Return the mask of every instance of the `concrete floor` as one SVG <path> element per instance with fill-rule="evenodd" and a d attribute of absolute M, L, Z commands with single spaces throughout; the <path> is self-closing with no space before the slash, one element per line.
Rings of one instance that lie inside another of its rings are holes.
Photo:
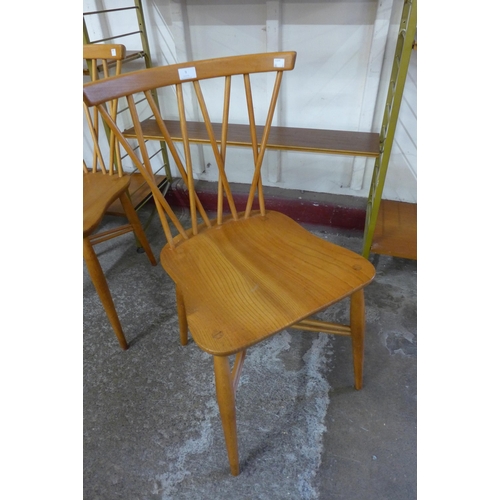
<path fill-rule="evenodd" d="M 237 478 L 230 475 L 215 396 L 211 358 L 191 341 L 185 348 L 179 345 L 174 286 L 160 265 L 152 267 L 144 254 L 137 253 L 132 234 L 96 246 L 130 347 L 128 351 L 121 351 L 94 289 L 84 268 L 83 310 L 84 446 L 83 469 L 84 498 L 89 500 L 136 499 L 275 499 L 411 500 L 417 498 L 416 419 L 417 370 L 416 347 L 416 300 L 417 262 L 383 256 L 371 256 L 378 275 L 366 290 L 366 332 L 364 389 L 354 391 L 350 339 L 292 330 L 283 332 L 248 351 L 237 396 L 237 412 L 241 473 Z M 316 226 L 309 227 L 315 234 L 360 253 L 363 234 Z M 157 257 L 165 241 L 156 217 L 146 231 Z M 339 304 L 323 314 L 332 321 L 346 321 L 347 304 Z M 106 222 L 110 227 L 118 221 L 110 217 Z"/>

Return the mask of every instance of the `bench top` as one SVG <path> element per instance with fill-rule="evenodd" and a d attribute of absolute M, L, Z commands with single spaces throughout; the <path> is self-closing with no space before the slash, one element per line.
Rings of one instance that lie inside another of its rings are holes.
<path fill-rule="evenodd" d="M 377 157 L 379 153 L 379 133 L 300 128 L 273 126 L 270 131 L 267 148 L 272 149 L 346 155 L 354 156 Z M 229 124 L 228 131 L 227 144 L 231 146 L 238 146 L 251 147 L 249 125 Z M 189 121 L 187 125 L 190 142 L 204 144 L 209 144 L 209 138 L 204 123 Z M 162 140 L 162 135 L 154 119 L 143 121 L 143 132 L 146 139 L 155 140 Z M 173 141 L 182 141 L 181 129 L 179 121 L 164 120 Z M 216 138 L 221 136 L 221 124 L 213 123 L 213 127 Z M 134 128 L 123 131 L 126 137 L 134 137 Z M 257 126 L 258 137 L 262 136 L 264 126 Z"/>

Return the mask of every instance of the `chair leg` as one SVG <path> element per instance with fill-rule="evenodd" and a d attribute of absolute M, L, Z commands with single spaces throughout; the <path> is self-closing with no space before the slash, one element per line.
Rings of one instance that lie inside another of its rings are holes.
<path fill-rule="evenodd" d="M 364 291 L 362 288 L 351 295 L 350 304 L 350 322 L 354 369 L 355 387 L 359 391 L 363 385 L 363 372 L 364 350 L 365 317 L 364 296 Z"/>
<path fill-rule="evenodd" d="M 127 191 L 120 196 L 120 200 L 127 218 L 132 227 L 135 234 L 138 240 L 145 251 L 152 265 L 156 265 L 157 263 L 146 236 L 139 219 L 137 213 L 134 208 L 128 196 Z"/>
<path fill-rule="evenodd" d="M 109 320 L 121 347 L 125 350 L 129 347 L 125 337 L 110 293 L 108 285 L 101 266 L 95 253 L 93 247 L 88 238 L 83 238 L 83 251 L 84 257 L 91 280 L 99 296 Z"/>
<path fill-rule="evenodd" d="M 231 377 L 231 371 L 228 357 L 214 356 L 214 364 L 216 391 L 219 408 L 225 439 L 231 473 L 234 477 L 239 474 L 239 465 L 237 435 L 236 422 L 235 393 Z"/>
<path fill-rule="evenodd" d="M 183 297 L 177 286 L 176 289 L 176 295 L 178 315 L 179 324 L 180 332 L 180 341 L 181 345 L 185 346 L 188 342 L 188 328 L 186 312 Z"/>

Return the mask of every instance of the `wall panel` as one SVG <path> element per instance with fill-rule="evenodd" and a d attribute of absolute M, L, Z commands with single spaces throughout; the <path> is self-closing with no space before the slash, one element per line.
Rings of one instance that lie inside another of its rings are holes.
<path fill-rule="evenodd" d="M 275 123 L 290 126 L 378 132 L 388 84 L 388 74 L 392 60 L 402 7 L 402 0 L 301 1 L 295 0 L 143 0 L 151 49 L 155 64 L 170 64 L 182 61 L 273 50 L 297 50 L 296 68 L 285 77 Z M 285 152 L 273 153 L 271 161 L 263 167 L 264 183 L 274 187 L 367 197 L 373 160 L 355 164 L 354 158 L 328 155 Z M 395 143 L 383 198 L 416 202 L 416 54 L 413 58 Z M 215 180 L 215 164 L 209 148 L 195 147 L 195 169 L 199 179 Z M 235 147 L 230 154 L 232 175 L 240 181 L 249 168 L 241 166 L 247 163 L 248 152 Z M 128 4 L 129 0 L 84 0 L 84 10 Z M 257 99 L 266 97 L 270 91 L 267 79 L 263 77 L 258 83 Z M 104 23 L 91 28 L 94 33 L 112 31 L 114 27 Z M 232 109 L 232 120 L 241 121 L 246 114 L 243 109 Z M 220 90 L 207 87 L 208 96 Z M 264 118 L 258 107 L 257 120 L 262 122 Z M 221 111 L 214 109 L 210 111 L 215 117 Z"/>

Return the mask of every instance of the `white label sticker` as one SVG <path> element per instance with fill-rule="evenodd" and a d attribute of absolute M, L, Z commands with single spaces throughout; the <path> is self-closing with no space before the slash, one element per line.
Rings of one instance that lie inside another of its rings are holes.
<path fill-rule="evenodd" d="M 112 56 L 116 56 L 116 49 L 112 48 L 114 49 L 111 49 L 111 54 Z"/>
<path fill-rule="evenodd" d="M 182 68 L 178 69 L 179 77 L 181 80 L 194 79 L 197 77 L 196 72 L 196 68 L 194 67 L 189 67 L 185 68 Z"/>
<path fill-rule="evenodd" d="M 285 59 L 281 58 L 275 58 L 274 61 L 274 67 L 279 68 L 283 68 L 285 65 Z"/>

